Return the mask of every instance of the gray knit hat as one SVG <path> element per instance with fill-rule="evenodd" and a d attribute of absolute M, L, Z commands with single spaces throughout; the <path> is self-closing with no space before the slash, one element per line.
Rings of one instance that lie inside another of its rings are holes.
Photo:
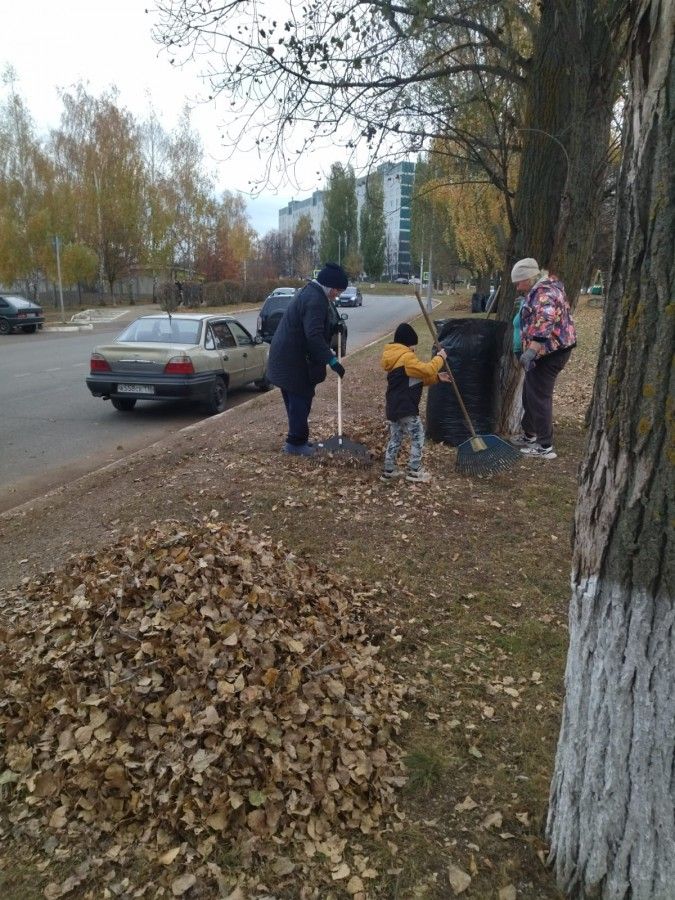
<path fill-rule="evenodd" d="M 540 268 L 538 262 L 533 258 L 525 258 L 520 260 L 513 266 L 511 274 L 511 280 L 514 284 L 520 281 L 538 277 L 540 273 Z"/>

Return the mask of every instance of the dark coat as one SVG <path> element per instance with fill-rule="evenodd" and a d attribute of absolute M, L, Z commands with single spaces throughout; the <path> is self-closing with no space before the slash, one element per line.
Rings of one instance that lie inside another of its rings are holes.
<path fill-rule="evenodd" d="M 310 397 L 314 396 L 315 386 L 326 379 L 326 366 L 335 355 L 330 345 L 335 323 L 335 313 L 323 289 L 317 283 L 309 282 L 289 304 L 276 330 L 271 343 L 268 360 L 267 375 L 270 382 L 291 393 Z"/>

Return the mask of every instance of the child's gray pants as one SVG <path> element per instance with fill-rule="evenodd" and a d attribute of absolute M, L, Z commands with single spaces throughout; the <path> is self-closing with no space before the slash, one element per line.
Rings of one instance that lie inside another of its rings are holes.
<path fill-rule="evenodd" d="M 411 443 L 408 468 L 412 470 L 420 469 L 425 436 L 424 426 L 419 415 L 415 416 L 408 416 L 396 421 L 389 421 L 390 438 L 385 453 L 384 470 L 393 470 L 405 436 L 409 435 Z"/>

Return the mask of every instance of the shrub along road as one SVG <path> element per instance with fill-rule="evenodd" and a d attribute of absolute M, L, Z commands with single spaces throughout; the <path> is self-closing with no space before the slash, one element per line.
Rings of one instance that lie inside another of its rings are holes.
<path fill-rule="evenodd" d="M 569 535 L 583 435 L 583 419 L 594 372 L 601 312 L 584 308 L 577 312 L 581 344 L 559 381 L 556 402 L 558 460 L 526 460 L 507 474 L 474 482 L 454 474 L 454 449 L 428 444 L 424 460 L 434 478 L 430 485 L 382 484 L 378 478 L 384 435 L 383 419 L 384 380 L 377 345 L 352 357 L 345 383 L 345 433 L 369 445 L 378 458 L 371 469 L 281 456 L 285 417 L 278 392 L 267 394 L 72 484 L 0 518 L 0 589 L 9 590 L 24 577 L 67 564 L 69 553 L 103 550 L 132 532 L 171 517 L 191 524 L 205 519 L 238 522 L 337 573 L 367 584 L 375 592 L 377 615 L 366 619 L 366 628 L 391 676 L 406 686 L 407 724 L 399 738 L 410 779 L 399 795 L 399 815 L 391 815 L 380 834 L 353 836 L 376 876 L 367 881 L 367 897 L 446 898 L 461 885 L 468 885 L 465 896 L 480 898 L 553 898 L 559 896 L 543 863 L 546 851 L 541 835 L 560 712 L 569 584 Z M 47 882 L 64 881 L 76 862 L 52 859 L 46 871 L 40 842 L 5 843 L 0 879 L 3 898 L 38 898 Z M 335 384 L 331 374 L 318 393 L 311 424 L 314 437 L 326 437 L 335 432 Z M 301 896 L 281 874 L 277 883 L 266 881 L 269 892 L 286 897 Z M 339 880 L 315 896 L 348 897 L 347 885 Z M 135 885 L 147 884 L 158 873 L 142 865 L 133 875 Z M 350 835 L 346 832 L 345 863 L 355 872 L 361 864 L 350 857 Z M 240 870 L 230 861 L 229 886 L 233 890 Z"/>

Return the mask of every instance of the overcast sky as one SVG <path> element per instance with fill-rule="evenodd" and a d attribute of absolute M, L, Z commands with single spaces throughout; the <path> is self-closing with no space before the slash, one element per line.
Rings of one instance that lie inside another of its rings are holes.
<path fill-rule="evenodd" d="M 151 0 L 1 0 L 0 72 L 10 63 L 17 72 L 17 91 L 23 98 L 39 130 L 45 132 L 58 124 L 62 108 L 57 89 L 70 87 L 82 79 L 91 93 L 98 94 L 114 84 L 120 91 L 119 103 L 127 108 L 139 119 L 145 118 L 151 102 L 166 130 L 174 129 L 185 100 L 195 104 L 192 123 L 201 136 L 208 166 L 213 173 L 219 190 L 241 191 L 245 196 L 252 226 L 261 234 L 278 226 L 278 209 L 294 198 L 301 199 L 323 185 L 330 163 L 342 157 L 344 152 L 337 149 L 330 156 L 325 152 L 304 166 L 303 182 L 299 185 L 287 182 L 275 193 L 268 189 L 257 199 L 250 198 L 249 179 L 256 178 L 264 167 L 254 153 L 238 152 L 230 158 L 220 139 L 224 114 L 215 103 L 197 103 L 204 88 L 194 67 L 173 68 L 150 34 L 156 18 L 144 11 L 152 6 Z M 274 172 L 276 182 L 284 176 Z"/>

